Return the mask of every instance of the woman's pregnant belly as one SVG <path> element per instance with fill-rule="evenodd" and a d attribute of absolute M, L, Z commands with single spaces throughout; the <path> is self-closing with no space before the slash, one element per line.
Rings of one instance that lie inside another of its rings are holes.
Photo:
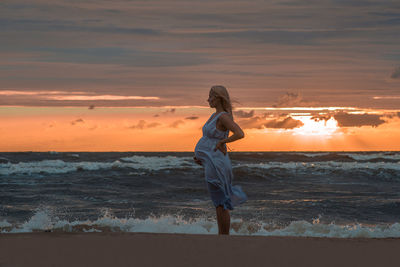
<path fill-rule="evenodd" d="M 206 137 L 202 137 L 198 142 L 195 148 L 195 154 L 196 158 L 200 160 L 205 170 L 205 178 L 208 183 L 217 184 L 221 185 L 223 183 L 221 179 L 224 177 L 221 173 L 226 173 L 230 172 L 231 167 L 229 158 L 227 153 L 225 156 L 219 149 L 214 151 L 216 145 L 219 139 L 215 139 Z"/>
<path fill-rule="evenodd" d="M 214 149 L 216 145 L 219 140 L 218 139 L 214 139 L 203 136 L 198 142 L 196 145 L 195 150 L 195 156 L 202 161 L 214 159 L 218 158 L 224 154 L 222 152 L 218 150 L 214 151 Z"/>
<path fill-rule="evenodd" d="M 205 160 L 205 157 L 207 157 L 207 153 L 210 152 L 209 145 L 205 137 L 203 136 L 198 142 L 196 145 L 195 150 L 195 154 L 196 158 L 200 159 L 201 160 Z"/>

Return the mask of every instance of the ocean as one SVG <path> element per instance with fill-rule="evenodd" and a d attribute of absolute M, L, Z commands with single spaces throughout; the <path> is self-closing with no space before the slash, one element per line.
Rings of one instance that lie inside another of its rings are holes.
<path fill-rule="evenodd" d="M 84 232 L 136 232 L 214 234 L 218 232 L 215 212 L 204 181 L 203 168 L 193 162 L 194 153 L 190 152 L 12 152 L 0 154 L 0 232 L 4 234 L 39 231 Z M 231 234 L 238 235 L 337 237 L 369 238 L 384 237 L 400 237 L 400 152 L 230 152 L 234 176 L 233 184 L 241 185 L 249 200 L 231 211 Z"/>

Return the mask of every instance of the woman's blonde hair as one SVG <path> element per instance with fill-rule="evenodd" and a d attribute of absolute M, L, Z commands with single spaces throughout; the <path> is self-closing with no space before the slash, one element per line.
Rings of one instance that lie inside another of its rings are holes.
<path fill-rule="evenodd" d="M 220 85 L 215 85 L 211 87 L 210 91 L 214 92 L 218 97 L 220 97 L 224 111 L 228 112 L 231 116 L 233 119 L 232 108 L 232 104 L 230 99 L 229 94 L 227 90 L 224 86 Z"/>

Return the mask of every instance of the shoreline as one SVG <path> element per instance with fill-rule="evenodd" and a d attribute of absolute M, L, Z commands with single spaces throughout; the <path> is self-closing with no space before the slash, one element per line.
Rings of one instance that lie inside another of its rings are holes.
<path fill-rule="evenodd" d="M 383 266 L 387 267 L 399 265 L 397 256 L 400 245 L 400 238 L 333 238 L 311 237 L 274 237 L 252 236 L 227 236 L 192 234 L 134 233 L 109 232 L 105 233 L 71 233 L 49 232 L 36 232 L 30 233 L 0 234 L 0 266 L 169 266 L 294 266 L 298 267 L 305 266 Z"/>

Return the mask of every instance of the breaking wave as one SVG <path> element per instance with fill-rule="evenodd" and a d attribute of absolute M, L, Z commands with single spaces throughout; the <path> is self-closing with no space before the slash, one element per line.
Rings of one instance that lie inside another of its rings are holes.
<path fill-rule="evenodd" d="M 145 219 L 131 218 L 118 218 L 107 212 L 101 217 L 95 220 L 75 221 L 61 220 L 56 217 L 51 216 L 51 212 L 47 210 L 37 210 L 35 214 L 26 222 L 18 224 L 12 224 L 6 221 L 0 221 L 0 232 L 4 234 L 34 232 L 40 231 L 61 232 L 140 232 L 163 233 L 207 234 L 216 234 L 218 231 L 216 222 L 205 218 L 198 218 L 186 220 L 179 216 L 167 215 L 156 217 L 149 217 Z M 271 223 L 259 222 L 248 222 L 241 220 L 232 220 L 231 227 L 231 235 L 238 235 L 269 236 L 286 236 L 342 238 L 396 238 L 400 237 L 400 224 L 398 223 L 383 225 L 364 225 L 360 224 L 338 225 L 334 223 L 328 224 L 321 224 L 317 218 L 312 222 L 300 221 L 295 221 L 286 226 L 279 226 Z"/>
<path fill-rule="evenodd" d="M 37 174 L 60 174 L 72 172 L 83 171 L 114 170 L 117 169 L 126 169 L 139 171 L 142 173 L 148 171 L 173 170 L 182 169 L 188 170 L 202 168 L 194 163 L 192 157 L 173 157 L 175 156 L 158 157 L 132 156 L 123 158 L 110 162 L 71 162 L 60 160 L 50 160 L 34 161 L 14 163 L 0 163 L 0 175 L 6 176 L 16 174 L 28 175 Z M 379 170 L 400 172 L 400 161 L 396 162 L 361 162 L 355 161 L 351 162 L 335 161 L 321 161 L 301 162 L 295 161 L 287 162 L 271 161 L 269 162 L 261 162 L 257 163 L 249 162 L 236 162 L 232 165 L 234 169 L 243 168 L 270 169 L 274 169 L 278 168 L 282 170 L 293 171 L 309 171 L 316 172 L 320 171 L 325 173 L 330 171 L 335 173 L 338 169 L 345 170 L 357 170 L 374 171 Z"/>
<path fill-rule="evenodd" d="M 0 164 L 0 175 L 23 174 L 31 175 L 36 173 L 51 174 L 56 174 L 80 171 L 93 171 L 109 169 L 119 169 L 128 168 L 138 170 L 150 170 L 155 171 L 165 169 L 188 168 L 186 167 L 197 168 L 201 168 L 194 163 L 192 158 L 188 157 L 177 157 L 173 156 L 159 157 L 131 156 L 133 157 L 124 157 L 112 162 L 69 162 L 58 159 L 56 160 L 50 160 L 34 161 L 14 163 L 4 163 Z"/>

